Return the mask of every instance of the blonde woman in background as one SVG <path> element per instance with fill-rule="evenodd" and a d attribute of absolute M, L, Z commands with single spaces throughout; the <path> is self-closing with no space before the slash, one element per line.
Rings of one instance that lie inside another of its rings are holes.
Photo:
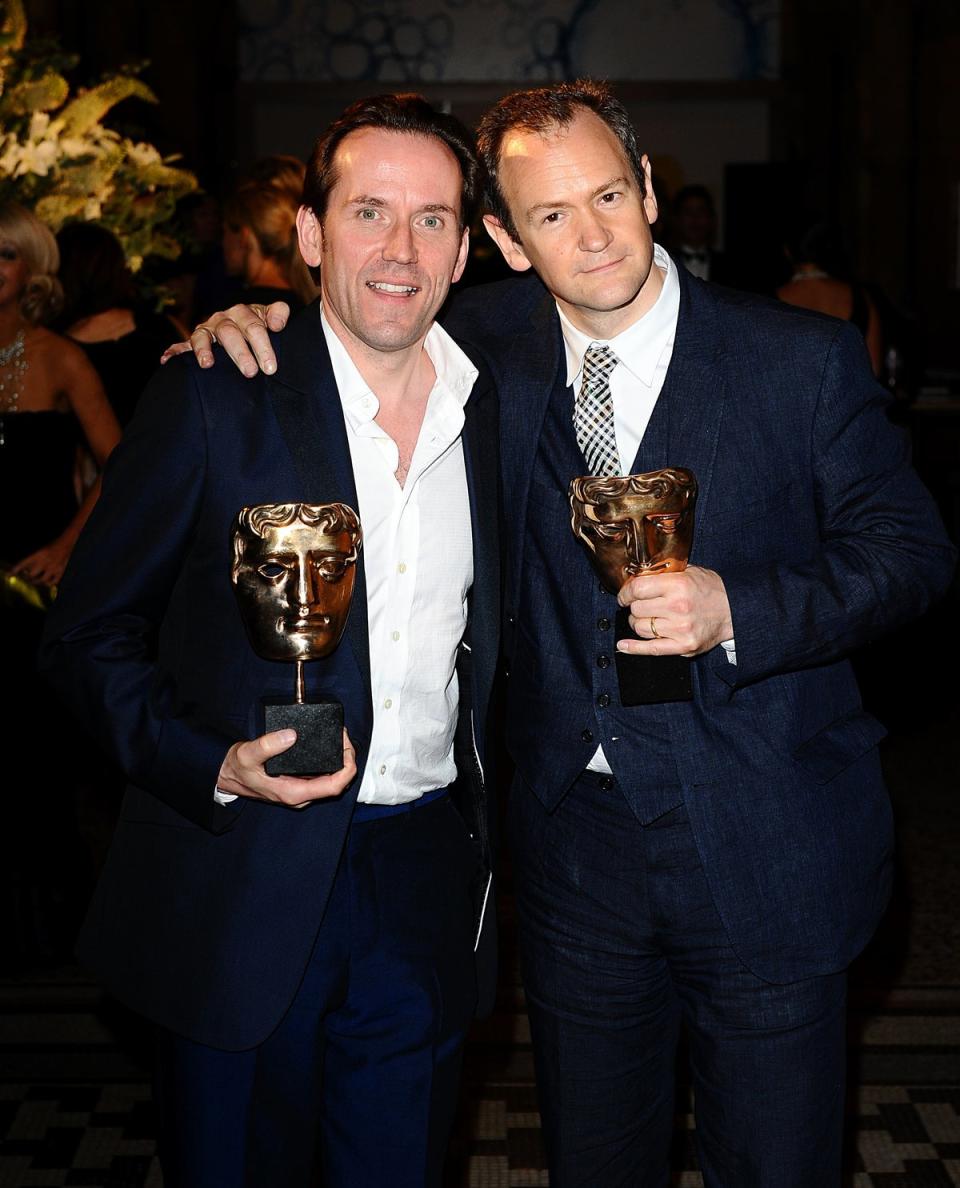
<path fill-rule="evenodd" d="M 225 203 L 223 217 L 223 248 L 227 274 L 242 277 L 244 284 L 243 300 L 249 304 L 284 300 L 295 311 L 315 298 L 317 291 L 298 249 L 295 220 L 299 204 L 299 192 L 285 175 L 273 182 L 249 180 L 242 183 Z"/>
<path fill-rule="evenodd" d="M 119 439 L 120 430 L 96 372 L 80 347 L 42 325 L 54 317 L 62 305 L 62 293 L 56 274 L 60 262 L 56 242 L 50 231 L 25 208 L 12 204 L 0 208 L 0 499 L 7 510 L 0 542 L 0 558 L 8 567 L 37 583 L 54 585 L 59 581 L 77 537 L 99 494 L 98 479 L 78 507 L 73 482 L 76 445 L 83 440 L 100 468 Z"/>

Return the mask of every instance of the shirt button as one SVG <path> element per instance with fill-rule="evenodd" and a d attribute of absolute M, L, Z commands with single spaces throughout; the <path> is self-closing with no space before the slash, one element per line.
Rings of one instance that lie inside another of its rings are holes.
<path fill-rule="evenodd" d="M 609 630 L 611 626 L 611 623 L 609 619 L 605 617 L 600 617 L 597 622 L 597 626 L 599 630 L 604 631 Z"/>
<path fill-rule="evenodd" d="M 384 708 L 388 709 L 392 707 L 392 698 L 386 698 L 384 702 Z"/>
<path fill-rule="evenodd" d="M 600 781 L 599 788 L 600 786 L 601 791 L 608 792 L 613 790 L 615 782 L 611 776 L 604 776 Z"/>
<path fill-rule="evenodd" d="M 379 773 L 381 776 L 385 774 L 387 769 L 385 765 L 381 765 L 379 769 Z"/>
<path fill-rule="evenodd" d="M 597 704 L 602 708 L 609 706 L 611 700 L 610 695 L 606 693 L 601 693 L 597 699 Z"/>
<path fill-rule="evenodd" d="M 584 729 L 581 735 L 581 740 L 585 743 L 589 743 L 593 742 L 593 733 L 588 729 Z"/>
<path fill-rule="evenodd" d="M 406 563 L 402 562 L 398 564 L 398 572 L 403 575 L 407 569 Z"/>
<path fill-rule="evenodd" d="M 596 664 L 597 663 L 597 668 L 604 669 L 608 668 L 611 662 L 610 656 L 606 654 L 601 654 L 597 656 Z"/>
<path fill-rule="evenodd" d="M 400 637 L 400 632 L 396 630 L 391 633 L 391 637 L 394 642 L 399 641 Z"/>

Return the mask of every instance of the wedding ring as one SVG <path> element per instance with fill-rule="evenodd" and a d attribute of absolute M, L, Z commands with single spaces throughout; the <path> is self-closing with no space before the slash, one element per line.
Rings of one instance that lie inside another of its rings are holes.
<path fill-rule="evenodd" d="M 658 639 L 661 638 L 660 635 L 655 626 L 655 620 L 657 616 L 652 616 L 650 619 L 650 630 L 653 637 Z"/>
<path fill-rule="evenodd" d="M 208 334 L 211 346 L 217 344 L 217 336 L 207 325 L 203 324 L 196 327 L 196 332 L 203 331 Z"/>

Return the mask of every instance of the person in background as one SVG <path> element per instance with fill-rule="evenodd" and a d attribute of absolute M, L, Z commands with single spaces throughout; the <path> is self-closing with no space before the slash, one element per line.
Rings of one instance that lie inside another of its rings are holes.
<path fill-rule="evenodd" d="M 788 235 L 784 249 L 792 271 L 789 280 L 777 289 L 777 297 L 786 303 L 815 311 L 851 322 L 863 335 L 874 374 L 879 376 L 883 366 L 883 332 L 875 304 L 863 287 L 848 279 L 849 271 L 840 230 L 829 222 L 819 221 L 799 223 Z"/>
<path fill-rule="evenodd" d="M 227 274 L 243 278 L 243 299 L 249 303 L 267 304 L 283 299 L 295 310 L 311 302 L 318 292 L 297 247 L 296 217 L 300 196 L 287 180 L 274 183 L 247 181 L 237 187 L 224 204 L 223 219 L 223 248 Z"/>
<path fill-rule="evenodd" d="M 275 154 L 258 159 L 241 174 L 240 184 L 274 185 L 289 192 L 298 204 L 302 195 L 306 166 L 300 158 L 289 154 Z"/>
<path fill-rule="evenodd" d="M 239 279 L 227 275 L 223 256 L 221 203 L 218 196 L 206 190 L 187 194 L 177 205 L 176 217 L 181 227 L 182 254 L 160 271 L 162 281 L 174 299 L 173 312 L 177 319 L 191 321 L 237 298 L 241 290 Z"/>
<path fill-rule="evenodd" d="M 64 296 L 57 276 L 59 253 L 53 234 L 27 209 L 12 204 L 0 209 L 0 451 L 3 507 L 30 509 L 30 514 L 7 515 L 0 552 L 5 562 L 29 580 L 53 586 L 59 582 L 72 548 L 100 492 L 97 480 L 78 507 L 73 484 L 75 445 L 82 439 L 100 468 L 119 438 L 119 428 L 98 376 L 82 349 L 44 326 L 60 310 Z"/>
<path fill-rule="evenodd" d="M 156 367 L 158 356 L 178 328 L 169 318 L 148 308 L 138 297 L 120 242 L 108 229 L 96 223 L 71 223 L 59 231 L 57 238 L 60 255 L 59 277 L 64 291 L 64 306 L 58 324 L 63 333 L 80 345 L 96 369 L 121 427 L 128 423 L 140 394 Z"/>
<path fill-rule="evenodd" d="M 705 280 L 728 285 L 732 283 L 732 271 L 724 254 L 714 249 L 717 227 L 716 209 L 710 192 L 704 185 L 692 184 L 682 187 L 675 195 L 672 206 L 672 229 L 674 244 L 673 252 L 691 274 Z"/>

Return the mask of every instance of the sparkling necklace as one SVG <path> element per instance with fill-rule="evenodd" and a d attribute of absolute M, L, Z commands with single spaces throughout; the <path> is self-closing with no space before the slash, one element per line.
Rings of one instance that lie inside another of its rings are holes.
<path fill-rule="evenodd" d="M 25 331 L 21 329 L 14 338 L 13 342 L 4 347 L 0 347 L 0 446 L 5 445 L 5 436 L 3 420 L 5 415 L 18 412 L 19 400 L 23 390 L 25 374 L 28 368 L 28 363 L 25 357 Z"/>

